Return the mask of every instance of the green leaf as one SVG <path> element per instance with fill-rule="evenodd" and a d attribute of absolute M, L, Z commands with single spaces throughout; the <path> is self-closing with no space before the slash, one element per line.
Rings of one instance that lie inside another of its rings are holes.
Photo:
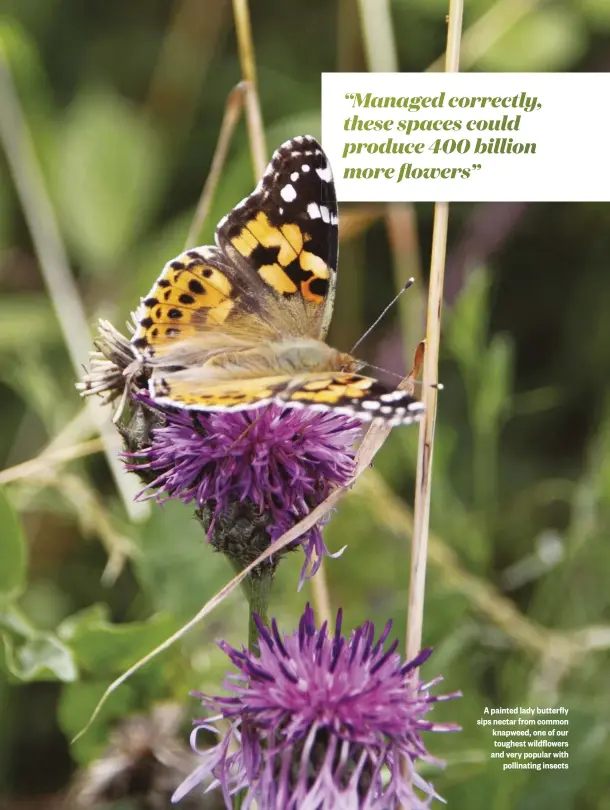
<path fill-rule="evenodd" d="M 513 347 L 512 342 L 508 336 L 498 334 L 493 337 L 481 367 L 480 384 L 474 404 L 473 413 L 474 429 L 485 436 L 500 430 L 501 424 L 509 410 L 512 386 L 513 354 Z"/>
<path fill-rule="evenodd" d="M 2 633 L 3 651 L 3 659 L 4 668 L 17 680 L 26 682 L 37 681 L 50 681 L 73 682 L 77 677 L 77 669 L 71 650 L 58 639 L 53 633 L 37 631 L 26 625 L 21 628 L 27 630 L 27 636 L 21 644 L 10 633 Z M 5 627 L 9 622 L 5 613 L 2 618 Z"/>
<path fill-rule="evenodd" d="M 0 524 L 2 532 L 0 576 L 0 602 L 8 602 L 18 597 L 24 590 L 27 566 L 27 559 L 26 542 L 18 516 L 12 508 L 4 492 L 0 492 Z"/>
<path fill-rule="evenodd" d="M 13 604 L 0 611 L 0 627 L 26 639 L 33 639 L 36 635 L 37 629 L 19 607 Z"/>
<path fill-rule="evenodd" d="M 133 565 L 140 585 L 156 610 L 168 613 L 180 620 L 186 620 L 196 613 L 213 595 L 233 577 L 234 573 L 225 557 L 215 552 L 208 542 L 204 530 L 195 518 L 192 509 L 180 503 L 170 502 L 154 508 L 152 518 L 143 529 L 141 544 L 142 553 L 135 559 Z"/>
<path fill-rule="evenodd" d="M 610 504 L 610 407 L 607 403 L 606 411 L 589 449 L 588 472 L 581 484 L 591 496 L 594 492 L 596 497 L 601 499 L 606 504 Z"/>
<path fill-rule="evenodd" d="M 0 658 L 3 668 L 19 681 L 52 681 L 73 682 L 77 676 L 77 670 L 71 650 L 53 633 L 37 629 L 19 607 L 12 605 L 0 611 L 0 627 L 6 631 L 1 634 Z"/>
<path fill-rule="evenodd" d="M 445 344 L 459 365 L 470 396 L 474 394 L 478 381 L 478 371 L 483 356 L 488 325 L 489 293 L 490 280 L 489 275 L 484 269 L 477 269 L 470 274 L 449 315 L 444 332 Z"/>
<path fill-rule="evenodd" d="M 93 672 L 98 677 L 110 676 L 122 672 L 167 638 L 176 628 L 176 621 L 167 615 L 157 614 L 146 621 L 126 624 L 113 624 L 108 621 L 106 605 L 94 605 L 64 620 L 57 629 L 58 637 L 71 646 L 80 668 L 87 672 Z"/>
<path fill-rule="evenodd" d="M 154 212 L 161 193 L 163 169 L 161 147 L 156 135 L 143 118 L 122 99 L 109 91 L 87 88 L 72 104 L 61 129 L 53 169 L 53 187 L 64 229 L 78 258 L 91 268 L 106 272 L 106 265 L 117 259 L 144 229 Z"/>
<path fill-rule="evenodd" d="M 473 458 L 473 478 L 475 505 L 488 520 L 497 511 L 499 462 L 498 457 L 498 438 L 502 425 L 510 410 L 512 389 L 513 347 L 510 339 L 503 335 L 495 335 L 492 340 L 481 364 L 479 375 L 479 383 L 475 395 L 471 400 L 472 426 L 474 435 Z M 489 552 L 489 544 L 484 542 L 481 550 Z"/>

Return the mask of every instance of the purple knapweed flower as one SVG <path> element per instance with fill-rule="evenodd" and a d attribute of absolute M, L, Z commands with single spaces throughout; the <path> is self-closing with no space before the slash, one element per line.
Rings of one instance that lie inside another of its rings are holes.
<path fill-rule="evenodd" d="M 423 684 L 415 671 L 429 657 L 431 650 L 422 651 L 415 659 L 403 664 L 396 651 L 397 641 L 384 650 L 391 626 L 390 621 L 375 643 L 373 623 L 367 622 L 345 639 L 341 634 L 342 613 L 338 613 L 334 637 L 328 637 L 326 623 L 317 631 L 312 609 L 307 605 L 296 632 L 281 639 L 275 620 L 270 630 L 258 620 L 260 654 L 236 650 L 223 641 L 220 645 L 240 672 L 229 674 L 224 684 L 233 696 L 213 697 L 195 694 L 217 716 L 197 721 L 190 742 L 204 760 L 176 791 L 171 801 L 176 802 L 209 777 L 214 777 L 209 789 L 220 786 L 227 808 L 232 808 L 231 797 L 242 791 L 242 810 L 257 806 L 258 810 L 390 810 L 427 808 L 437 793 L 413 769 L 417 759 L 440 764 L 428 754 L 420 735 L 424 731 L 459 731 L 454 724 L 434 724 L 425 718 L 434 703 L 456 697 L 459 693 L 433 697 L 428 692 L 441 678 Z M 198 749 L 197 738 L 202 729 L 222 736 L 215 747 Z M 222 719 L 221 730 L 214 725 Z"/>
<path fill-rule="evenodd" d="M 333 488 L 350 480 L 354 470 L 354 443 L 360 432 L 360 423 L 343 415 L 286 409 L 273 405 L 249 411 L 200 413 L 184 410 L 162 409 L 167 425 L 152 430 L 150 446 L 128 456 L 130 468 L 153 477 L 142 496 L 159 500 L 176 499 L 211 509 L 210 535 L 217 520 L 227 513 L 233 504 L 248 502 L 266 519 L 266 532 L 271 542 L 277 539 L 327 497 Z M 316 525 L 296 541 L 304 548 L 305 556 L 302 577 L 316 572 L 324 555 L 330 555 L 324 543 L 320 527 Z M 159 406 L 144 400 L 152 409 Z"/>

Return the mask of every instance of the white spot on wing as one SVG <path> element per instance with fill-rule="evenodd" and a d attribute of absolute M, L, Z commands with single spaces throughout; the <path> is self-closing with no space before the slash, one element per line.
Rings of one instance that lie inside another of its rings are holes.
<path fill-rule="evenodd" d="M 301 168 L 303 172 L 307 173 L 308 172 L 310 171 L 310 166 L 307 164 L 303 164 Z"/>
<path fill-rule="evenodd" d="M 366 410 L 377 410 L 381 407 L 380 403 L 374 400 L 366 400 L 361 403 L 361 407 Z"/>
<path fill-rule="evenodd" d="M 293 186 L 289 184 L 287 184 L 281 189 L 280 193 L 281 197 L 287 202 L 292 202 L 296 198 L 297 194 Z"/>
<path fill-rule="evenodd" d="M 380 399 L 384 402 L 393 402 L 398 401 L 402 399 L 408 395 L 403 391 L 397 390 L 392 392 L 381 395 Z"/>
<path fill-rule="evenodd" d="M 320 178 L 322 180 L 326 182 L 332 182 L 332 172 L 329 165 L 322 169 L 318 168 L 317 167 L 316 172 Z"/>
<path fill-rule="evenodd" d="M 294 171 L 290 176 L 291 181 L 295 182 L 299 177 L 299 172 Z"/>
<path fill-rule="evenodd" d="M 328 223 L 329 221 L 330 223 L 330 214 L 329 209 L 325 206 L 321 205 L 320 208 L 321 216 L 324 222 Z"/>
<path fill-rule="evenodd" d="M 322 216 L 319 206 L 315 203 L 311 202 L 307 207 L 307 213 L 311 219 L 316 219 Z"/>

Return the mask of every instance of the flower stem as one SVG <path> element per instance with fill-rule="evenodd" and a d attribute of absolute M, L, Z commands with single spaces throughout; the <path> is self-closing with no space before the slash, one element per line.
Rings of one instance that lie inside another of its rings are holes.
<path fill-rule="evenodd" d="M 258 615 L 263 624 L 268 625 L 268 611 L 269 599 L 273 577 L 273 570 L 265 565 L 245 578 L 242 584 L 249 606 L 248 651 L 253 652 L 258 652 L 258 629 L 254 620 L 254 614 Z"/>
<path fill-rule="evenodd" d="M 225 165 L 227 156 L 235 128 L 241 116 L 248 89 L 247 83 L 241 81 L 228 95 L 220 131 L 209 172 L 199 199 L 194 217 L 190 226 L 186 241 L 185 250 L 197 244 L 208 214 Z"/>
<path fill-rule="evenodd" d="M 421 648 L 423 621 L 429 528 L 433 450 L 436 420 L 438 368 L 444 276 L 449 212 L 448 202 L 436 202 L 435 207 L 432 240 L 432 250 L 428 302 L 426 345 L 423 367 L 423 382 L 422 397 L 426 411 L 420 427 L 416 481 L 413 540 L 412 549 L 406 648 L 408 658 L 415 658 Z M 463 10 L 463 0 L 449 0 L 449 16 L 446 55 L 446 72 L 455 72 L 459 71 L 460 44 Z"/>
<path fill-rule="evenodd" d="M 255 59 L 248 0 L 233 0 L 233 7 L 242 77 L 245 81 L 249 83 L 250 89 L 246 96 L 246 117 L 255 182 L 263 175 L 267 161 L 267 152 L 264 128 L 257 87 Z"/>

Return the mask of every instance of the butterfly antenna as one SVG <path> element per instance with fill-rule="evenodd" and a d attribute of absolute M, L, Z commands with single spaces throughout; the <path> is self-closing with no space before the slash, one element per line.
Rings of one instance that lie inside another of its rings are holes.
<path fill-rule="evenodd" d="M 378 371 L 382 372 L 399 380 L 399 381 L 403 379 L 404 375 L 397 373 L 385 368 L 377 366 L 369 362 L 363 361 L 361 368 L 369 368 Z"/>
<path fill-rule="evenodd" d="M 374 322 L 356 342 L 350 351 L 351 355 L 355 350 L 369 334 L 370 334 L 383 318 L 386 314 L 398 300 L 403 293 L 415 282 L 414 278 L 410 278 L 390 303 L 386 306 L 382 312 Z"/>
<path fill-rule="evenodd" d="M 399 374 L 388 369 L 380 367 L 368 362 L 364 362 L 361 368 L 370 368 L 375 370 L 380 371 L 399 380 L 404 380 L 404 374 Z M 444 390 L 444 386 L 441 382 L 428 384 L 430 385 L 428 386 L 436 389 L 440 391 Z M 410 373 L 409 377 L 411 377 L 415 380 L 416 375 L 414 373 L 415 370 Z M 422 385 L 424 383 L 418 383 Z"/>

